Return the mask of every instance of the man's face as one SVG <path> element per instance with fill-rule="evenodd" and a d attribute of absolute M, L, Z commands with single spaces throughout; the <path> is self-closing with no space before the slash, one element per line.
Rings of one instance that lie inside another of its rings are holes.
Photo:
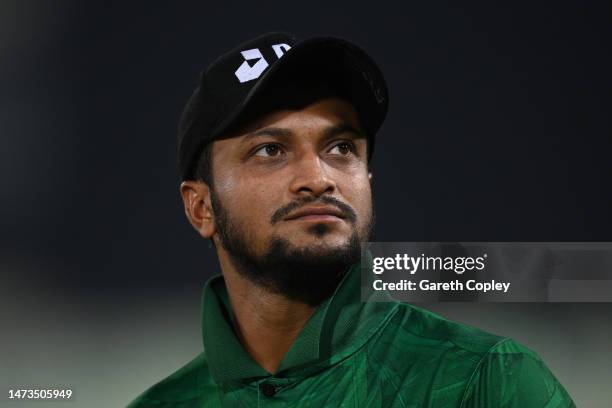
<path fill-rule="evenodd" d="M 219 250 L 227 252 L 239 270 L 246 270 L 245 275 L 270 289 L 290 295 L 291 287 L 303 292 L 308 281 L 326 280 L 333 287 L 346 270 L 347 265 L 355 262 L 359 256 L 359 242 L 368 240 L 373 220 L 370 178 L 367 165 L 366 139 L 354 108 L 344 100 L 326 97 L 298 110 L 282 110 L 267 114 L 252 122 L 231 137 L 215 141 L 212 147 L 212 197 L 215 221 L 214 239 Z"/>

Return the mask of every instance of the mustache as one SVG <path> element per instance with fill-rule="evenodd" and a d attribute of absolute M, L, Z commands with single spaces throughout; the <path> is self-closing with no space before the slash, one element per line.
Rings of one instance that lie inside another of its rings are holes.
<path fill-rule="evenodd" d="M 325 204 L 334 206 L 341 211 L 343 216 L 352 223 L 355 223 L 357 218 L 356 213 L 349 205 L 331 196 L 325 196 L 317 197 L 309 196 L 294 201 L 280 208 L 274 212 L 271 218 L 271 223 L 274 224 L 280 221 L 293 211 L 308 204 L 315 203 Z"/>

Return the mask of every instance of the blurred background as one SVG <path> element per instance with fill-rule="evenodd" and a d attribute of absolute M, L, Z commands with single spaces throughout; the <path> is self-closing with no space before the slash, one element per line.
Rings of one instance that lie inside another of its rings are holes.
<path fill-rule="evenodd" d="M 446 2 L 197 2 L 36 2 L 4 0 L 0 6 L 0 347 L 0 406 L 68 406 L 64 403 L 9 402 L 6 391 L 12 387 L 72 387 L 78 407 L 120 407 L 202 351 L 199 303 L 204 280 L 219 271 L 215 253 L 187 224 L 178 193 L 175 132 L 180 111 L 195 86 L 199 71 L 221 53 L 264 31 L 283 30 L 301 37 L 328 34 L 350 39 L 367 49 L 385 73 L 391 92 L 390 112 L 378 138 L 373 164 L 378 241 L 612 241 L 611 193 L 612 154 L 611 12 L 608 2 L 502 3 L 459 6 Z M 512 337 L 539 353 L 581 407 L 609 407 L 612 402 L 612 304 L 448 304 L 425 305 L 447 317 Z"/>

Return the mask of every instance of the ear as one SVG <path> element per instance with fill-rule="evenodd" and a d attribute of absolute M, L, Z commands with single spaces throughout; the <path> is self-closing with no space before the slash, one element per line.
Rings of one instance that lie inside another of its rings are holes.
<path fill-rule="evenodd" d="M 371 185 L 372 183 L 373 174 L 370 172 L 368 172 L 368 179 L 370 183 Z"/>
<path fill-rule="evenodd" d="M 180 193 L 183 201 L 185 214 L 191 224 L 200 235 L 205 238 L 211 238 L 215 232 L 214 221 L 214 214 L 212 208 L 210 196 L 210 189 L 203 181 L 183 181 L 180 186 Z"/>

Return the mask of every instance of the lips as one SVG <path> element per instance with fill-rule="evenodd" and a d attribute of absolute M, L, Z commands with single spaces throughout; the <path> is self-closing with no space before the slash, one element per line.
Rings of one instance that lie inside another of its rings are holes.
<path fill-rule="evenodd" d="M 344 214 L 338 209 L 334 207 L 326 206 L 310 206 L 308 207 L 301 208 L 293 212 L 286 217 L 285 220 L 293 220 L 306 217 L 327 216 L 331 216 L 339 218 L 345 218 Z"/>

